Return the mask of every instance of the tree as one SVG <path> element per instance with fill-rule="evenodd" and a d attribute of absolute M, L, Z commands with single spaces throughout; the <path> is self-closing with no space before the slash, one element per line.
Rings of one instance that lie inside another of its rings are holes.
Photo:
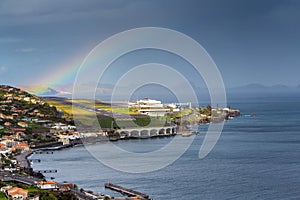
<path fill-rule="evenodd" d="M 48 193 L 44 194 L 41 198 L 41 200 L 58 200 L 55 196 L 55 195 L 51 193 Z"/>

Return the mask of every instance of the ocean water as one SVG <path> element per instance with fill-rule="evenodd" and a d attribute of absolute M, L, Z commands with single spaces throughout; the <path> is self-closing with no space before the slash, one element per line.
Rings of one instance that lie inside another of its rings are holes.
<path fill-rule="evenodd" d="M 52 155 L 42 154 L 36 154 L 31 157 L 41 159 L 41 163 L 33 163 L 34 170 L 41 169 L 57 169 L 58 173 L 45 175 L 49 178 L 54 177 L 58 182 L 66 181 L 74 183 L 83 188 L 97 192 L 107 193 L 113 196 L 121 196 L 120 194 L 107 190 L 103 187 L 105 182 L 112 182 L 147 194 L 154 199 L 265 199 L 300 199 L 300 102 L 298 98 L 273 98 L 255 99 L 244 101 L 232 100 L 230 104 L 232 108 L 238 108 L 245 114 L 256 113 L 256 117 L 242 116 L 226 122 L 221 136 L 214 148 L 207 157 L 202 160 L 198 159 L 198 153 L 204 137 L 206 125 L 201 126 L 200 134 L 196 136 L 191 146 L 176 162 L 161 170 L 149 173 L 139 174 L 122 173 L 105 166 L 91 156 L 84 146 L 56 151 Z M 161 147 L 170 142 L 171 138 L 156 138 L 156 139 L 121 141 L 116 142 L 119 147 L 138 152 L 145 149 L 149 150 Z"/>

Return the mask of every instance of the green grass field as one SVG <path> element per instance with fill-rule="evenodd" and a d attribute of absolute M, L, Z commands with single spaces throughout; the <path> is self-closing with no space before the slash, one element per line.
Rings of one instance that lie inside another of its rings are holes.
<path fill-rule="evenodd" d="M 133 127 L 141 127 L 148 126 L 151 122 L 151 126 L 163 126 L 166 118 L 148 117 L 139 118 L 134 121 L 129 120 L 127 121 L 117 121 L 117 124 L 114 119 L 110 118 L 104 118 L 98 117 L 98 121 L 102 129 L 103 128 L 111 128 L 112 126 L 116 128 Z M 96 121 L 95 120 L 95 113 L 77 107 L 73 107 L 60 101 L 50 100 L 46 102 L 56 107 L 63 112 L 69 115 L 73 116 L 75 115 L 78 120 L 84 125 L 89 126 L 95 125 Z M 123 114 L 139 114 L 133 110 L 126 107 L 111 107 L 106 104 L 97 101 L 95 105 L 93 103 L 91 100 L 70 100 L 72 99 L 66 101 L 70 103 L 72 102 L 86 106 L 93 107 L 97 109 L 102 109 L 107 111 L 112 112 Z"/>
<path fill-rule="evenodd" d="M 52 101 L 47 101 L 48 104 L 54 106 L 59 110 L 60 110 L 66 114 L 70 116 L 74 116 L 75 115 L 77 119 L 79 119 L 83 124 L 87 126 L 91 126 L 94 123 L 95 113 L 82 109 L 75 107 L 70 106 L 72 105 L 65 104 L 59 101 L 58 101 L 50 100 Z"/>

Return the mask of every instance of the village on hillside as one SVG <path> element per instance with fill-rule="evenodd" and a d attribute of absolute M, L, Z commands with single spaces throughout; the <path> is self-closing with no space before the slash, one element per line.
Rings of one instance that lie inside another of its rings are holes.
<path fill-rule="evenodd" d="M 71 133 L 75 131 L 76 129 L 71 119 L 63 116 L 65 114 L 57 110 L 56 107 L 50 105 L 40 98 L 30 94 L 20 89 L 8 86 L 0 86 L 0 132 L 1 136 L 0 149 L 0 153 L 9 153 L 14 152 L 27 151 L 31 148 L 46 147 L 59 142 L 59 134 L 67 131 Z"/>

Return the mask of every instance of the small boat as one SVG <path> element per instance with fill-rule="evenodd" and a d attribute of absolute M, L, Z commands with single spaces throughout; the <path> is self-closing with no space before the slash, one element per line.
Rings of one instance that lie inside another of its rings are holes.
<path fill-rule="evenodd" d="M 111 137 L 110 136 L 109 141 L 114 142 L 118 141 L 120 139 L 115 137 Z"/>
<path fill-rule="evenodd" d="M 184 137 L 188 137 L 197 133 L 194 131 L 185 131 L 180 134 Z"/>

